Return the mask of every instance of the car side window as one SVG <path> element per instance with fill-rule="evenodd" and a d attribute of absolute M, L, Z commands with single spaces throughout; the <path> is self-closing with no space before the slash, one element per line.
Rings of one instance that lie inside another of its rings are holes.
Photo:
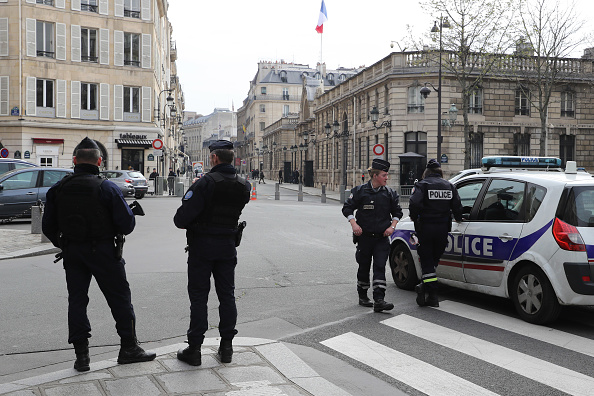
<path fill-rule="evenodd" d="M 542 203 L 546 194 L 546 188 L 533 184 L 529 184 L 527 189 L 526 196 L 526 213 L 525 217 L 527 222 L 529 222 L 533 219 Z"/>
<path fill-rule="evenodd" d="M 25 168 L 32 167 L 32 165 L 19 163 L 14 163 L 15 169 L 21 169 Z"/>
<path fill-rule="evenodd" d="M 2 183 L 4 190 L 15 190 L 20 189 L 33 188 L 36 186 L 38 174 L 38 171 L 32 171 L 28 172 L 22 172 L 14 175 L 7 179 Z"/>
<path fill-rule="evenodd" d="M 63 178 L 69 173 L 67 172 L 55 170 L 51 170 L 51 171 L 46 170 L 44 171 L 43 172 L 43 176 L 42 187 L 50 187 L 52 186 Z"/>
<path fill-rule="evenodd" d="M 495 221 L 518 221 L 524 218 L 522 209 L 524 201 L 525 183 L 523 182 L 500 179 L 495 179 L 491 181 L 478 213 L 478 220 Z"/>
<path fill-rule="evenodd" d="M 10 165 L 11 164 L 2 162 L 1 164 L 0 162 L 0 174 L 6 173 L 7 172 L 11 170 Z"/>
<path fill-rule="evenodd" d="M 466 182 L 457 185 L 458 194 L 459 194 L 463 208 L 463 214 L 470 214 L 475 203 L 479 195 L 485 181 L 483 180 L 476 180 L 478 181 Z"/>

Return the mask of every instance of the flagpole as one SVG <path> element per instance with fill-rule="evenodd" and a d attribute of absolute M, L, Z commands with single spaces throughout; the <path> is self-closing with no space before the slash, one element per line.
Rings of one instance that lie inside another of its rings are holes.
<path fill-rule="evenodd" d="M 320 66 L 323 62 L 323 33 L 321 33 L 320 36 L 321 41 L 320 50 Z"/>

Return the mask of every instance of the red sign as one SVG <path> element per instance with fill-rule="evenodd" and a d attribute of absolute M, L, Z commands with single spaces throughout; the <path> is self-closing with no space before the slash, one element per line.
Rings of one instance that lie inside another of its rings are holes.
<path fill-rule="evenodd" d="M 7 148 L 2 148 L 0 151 L 0 157 L 3 158 L 7 158 L 9 154 L 9 152 Z"/>
<path fill-rule="evenodd" d="M 152 143 L 152 146 L 155 150 L 159 150 L 163 148 L 163 141 L 160 139 L 154 139 Z"/>
<path fill-rule="evenodd" d="M 380 156 L 384 154 L 384 146 L 380 144 L 377 144 L 373 146 L 373 152 L 376 156 Z"/>

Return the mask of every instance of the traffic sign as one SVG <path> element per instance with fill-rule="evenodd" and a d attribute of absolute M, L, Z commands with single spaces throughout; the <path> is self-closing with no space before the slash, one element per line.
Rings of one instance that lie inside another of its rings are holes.
<path fill-rule="evenodd" d="M 163 150 L 154 150 L 154 155 L 157 156 L 162 156 L 163 154 Z"/>
<path fill-rule="evenodd" d="M 381 144 L 377 144 L 373 146 L 373 152 L 376 156 L 380 156 L 383 155 L 385 150 L 383 145 Z"/>
<path fill-rule="evenodd" d="M 159 150 L 163 148 L 163 141 L 160 139 L 154 139 L 152 143 L 152 146 L 155 150 Z"/>
<path fill-rule="evenodd" d="M 9 152 L 7 148 L 2 148 L 0 151 L 0 157 L 3 158 L 7 158 L 9 154 Z"/>

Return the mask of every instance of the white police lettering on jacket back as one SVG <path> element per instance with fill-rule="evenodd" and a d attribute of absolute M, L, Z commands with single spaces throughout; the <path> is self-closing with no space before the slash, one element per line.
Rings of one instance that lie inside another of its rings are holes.
<path fill-rule="evenodd" d="M 436 200 L 451 200 L 453 196 L 451 190 L 428 190 L 428 195 L 429 199 Z"/>

